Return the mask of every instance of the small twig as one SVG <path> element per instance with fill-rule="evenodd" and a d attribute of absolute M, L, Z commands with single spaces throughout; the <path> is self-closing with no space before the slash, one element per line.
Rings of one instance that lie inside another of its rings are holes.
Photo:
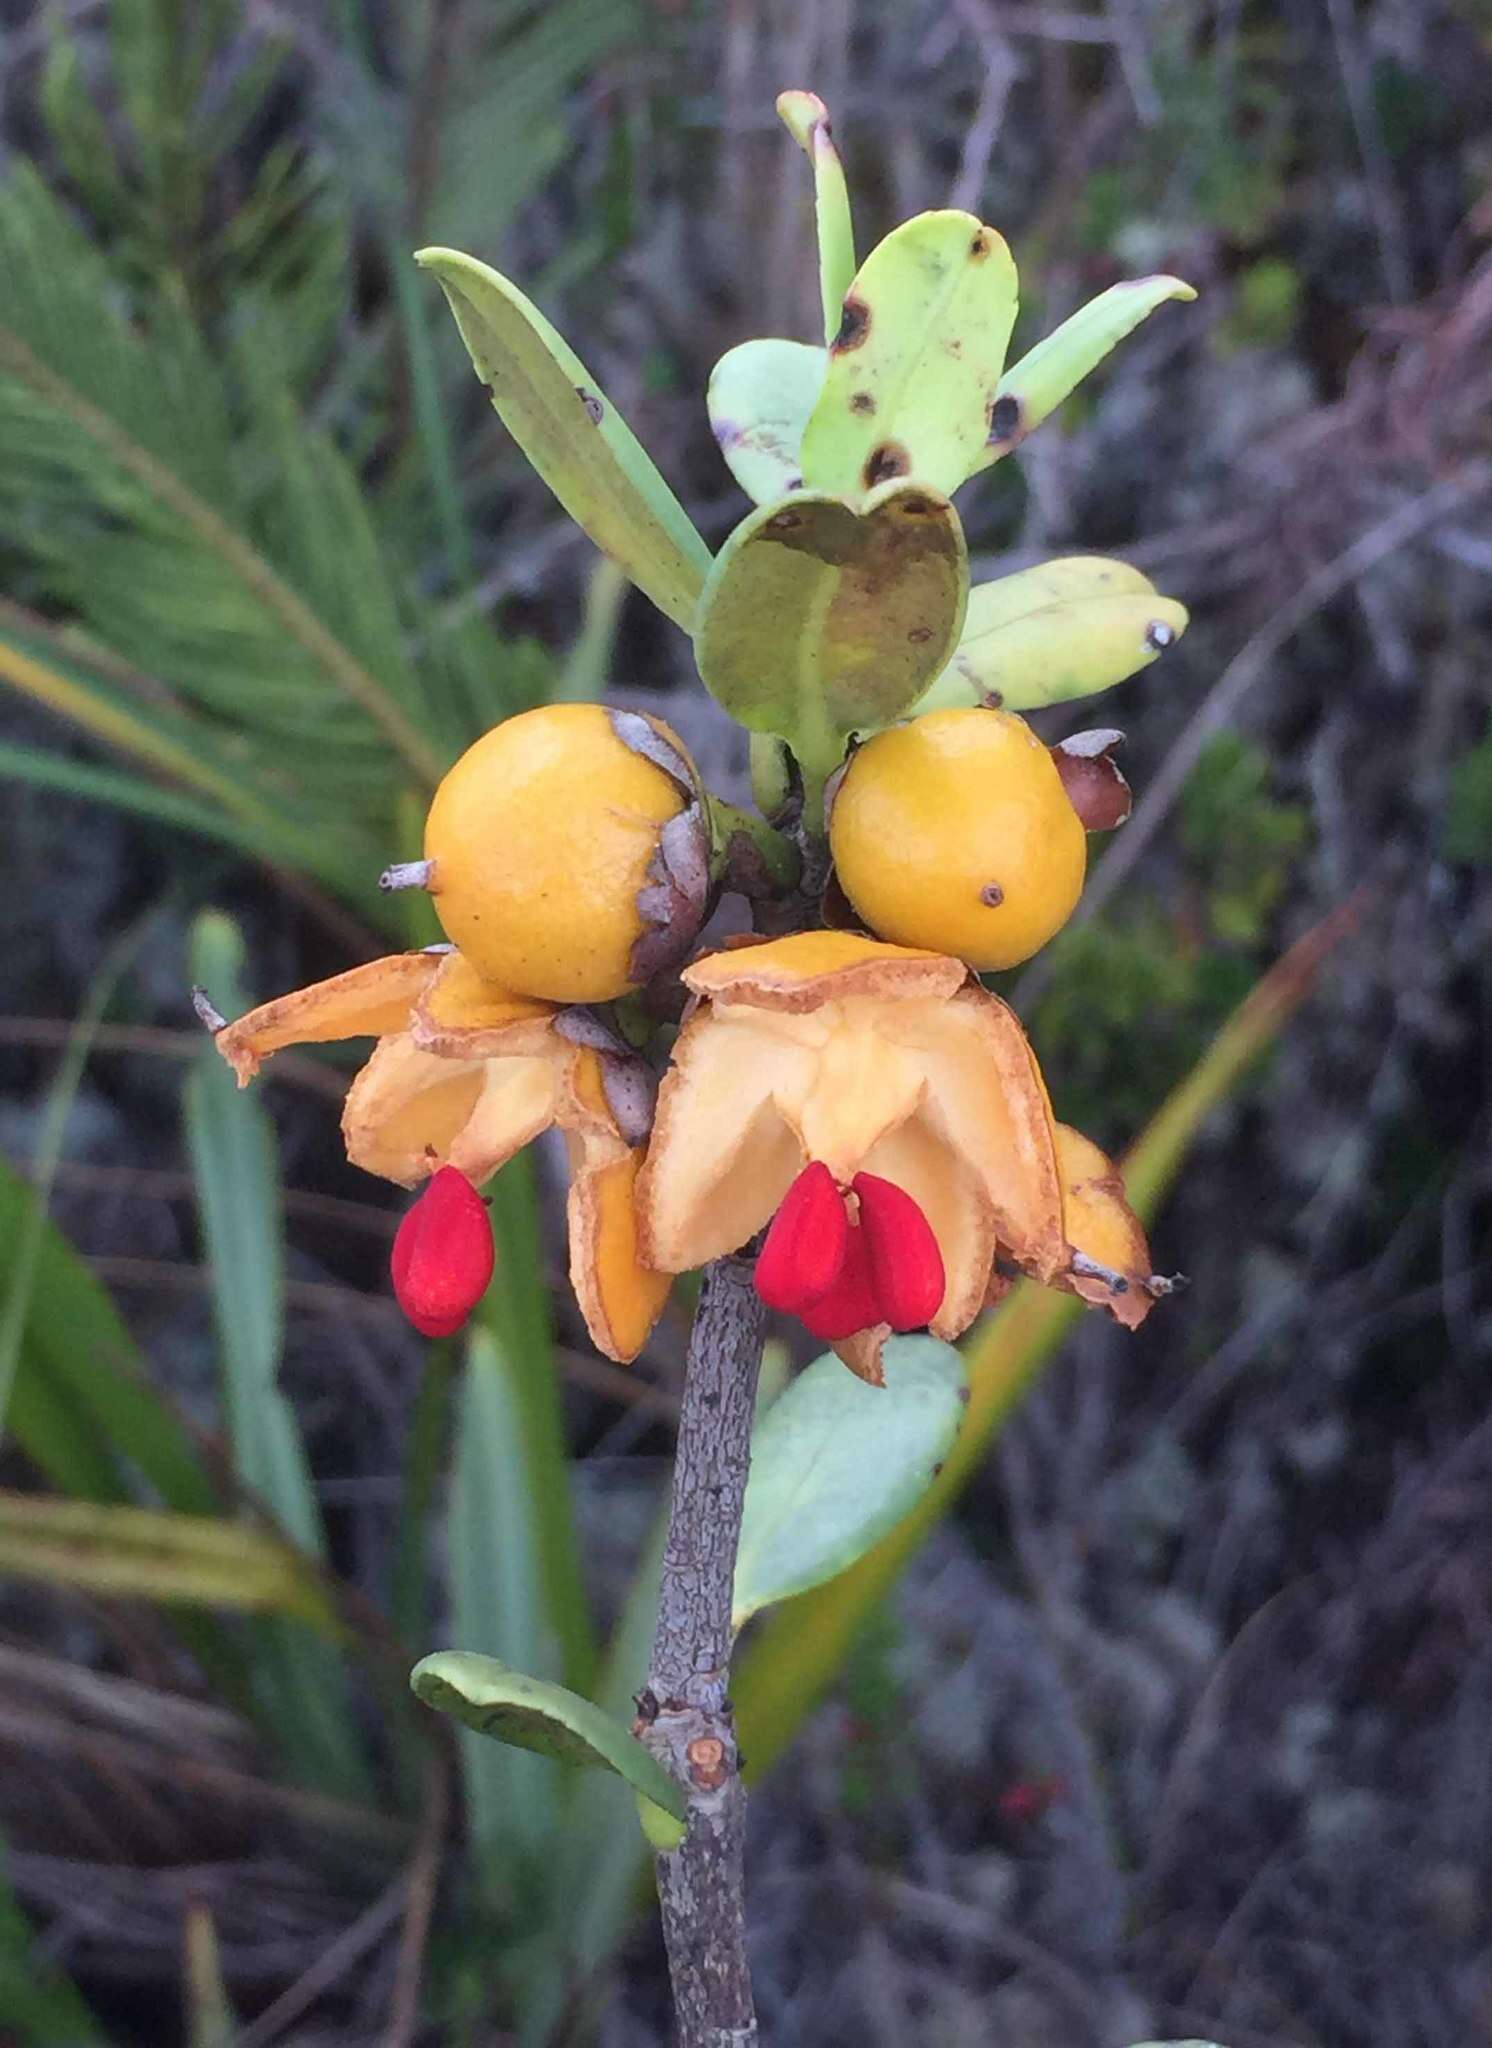
<path fill-rule="evenodd" d="M 420 1994 L 425 1958 L 437 1892 L 451 1800 L 449 1751 L 433 1747 L 425 1766 L 422 1808 L 415 1846 L 408 1866 L 404 1918 L 399 1944 L 393 1991 L 382 2048 L 408 2048 L 420 2025 Z"/>
<path fill-rule="evenodd" d="M 765 1313 L 752 1284 L 752 1261 L 732 1256 L 707 1267 L 691 1336 L 681 1409 L 657 1622 L 647 1686 L 639 1698 L 640 1734 L 656 1756 L 689 1790 L 688 1833 L 680 1849 L 656 1858 L 661 1913 L 676 2010 L 678 2048 L 744 2048 L 758 2038 L 745 1946 L 744 1869 L 745 1799 L 728 1690 L 732 1596 Z"/>

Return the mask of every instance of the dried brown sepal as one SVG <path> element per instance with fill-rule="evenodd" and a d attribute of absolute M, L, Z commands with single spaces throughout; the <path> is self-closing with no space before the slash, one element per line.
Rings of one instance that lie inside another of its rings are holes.
<path fill-rule="evenodd" d="M 679 737 L 665 722 L 646 713 L 621 709 L 608 709 L 607 716 L 614 733 L 629 750 L 652 763 L 673 781 L 688 801 L 704 803 L 705 793 L 697 769 Z"/>
<path fill-rule="evenodd" d="M 1125 737 L 1115 729 L 1097 729 L 1071 736 L 1050 750 L 1063 786 L 1085 830 L 1092 832 L 1112 830 L 1125 823 L 1131 813 L 1133 801 L 1131 789 L 1112 756 Z"/>
<path fill-rule="evenodd" d="M 635 904 L 644 929 L 630 950 L 628 972 L 635 985 L 642 986 L 676 967 L 686 958 L 705 920 L 711 893 L 711 836 L 707 817 L 699 802 L 693 802 L 663 825 Z"/>
<path fill-rule="evenodd" d="M 882 1357 L 884 1346 L 892 1333 L 890 1325 L 882 1323 L 834 1342 L 831 1347 L 848 1369 L 867 1384 L 884 1388 L 885 1377 Z"/>

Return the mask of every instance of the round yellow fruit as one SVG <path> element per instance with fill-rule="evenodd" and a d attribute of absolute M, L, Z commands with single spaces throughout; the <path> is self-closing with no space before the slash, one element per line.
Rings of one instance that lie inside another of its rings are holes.
<path fill-rule="evenodd" d="M 424 854 L 433 864 L 429 885 L 438 917 L 448 936 L 482 976 L 515 993 L 569 1003 L 602 1002 L 635 987 L 628 960 L 644 926 L 636 902 L 664 824 L 686 806 L 686 796 L 673 777 L 622 741 L 605 706 L 561 703 L 515 715 L 485 734 L 451 768 L 435 794 L 426 823 Z"/>
<path fill-rule="evenodd" d="M 861 918 L 884 939 L 958 956 L 980 971 L 1008 968 L 1030 957 L 1065 924 L 1078 900 L 1086 873 L 1086 835 L 1048 750 L 1021 718 L 1005 711 L 970 708 L 935 711 L 880 733 L 854 753 L 834 801 L 829 838 L 840 886 Z"/>

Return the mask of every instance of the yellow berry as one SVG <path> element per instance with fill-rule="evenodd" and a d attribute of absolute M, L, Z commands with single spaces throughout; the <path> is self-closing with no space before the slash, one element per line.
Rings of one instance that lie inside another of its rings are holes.
<path fill-rule="evenodd" d="M 685 808 L 687 797 L 674 778 L 619 738 L 611 712 L 597 704 L 559 704 L 517 714 L 485 734 L 452 767 L 436 792 L 426 823 L 425 855 L 433 864 L 430 885 L 436 912 L 448 936 L 483 977 L 515 993 L 569 1003 L 608 1001 L 636 986 L 629 959 L 645 925 L 636 903 L 665 823 Z M 661 724 L 653 722 L 684 760 L 682 747 Z"/>
<path fill-rule="evenodd" d="M 1086 872 L 1086 835 L 1047 748 L 1019 716 L 1002 711 L 972 708 L 934 711 L 876 735 L 853 755 L 833 805 L 829 837 L 839 882 L 856 911 L 875 932 L 894 943 L 952 953 L 980 971 L 1010 967 L 1030 957 L 1064 925 L 1078 901 Z"/>

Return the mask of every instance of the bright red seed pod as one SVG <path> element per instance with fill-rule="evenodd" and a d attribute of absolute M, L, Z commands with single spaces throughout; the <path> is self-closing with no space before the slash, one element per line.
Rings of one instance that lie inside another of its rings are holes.
<path fill-rule="evenodd" d="M 451 1335 L 463 1325 L 488 1286 L 494 1269 L 494 1246 L 487 1209 L 469 1180 L 458 1170 L 447 1165 L 436 1172 L 402 1220 L 392 1248 L 391 1267 L 395 1295 L 406 1317 L 420 1333 L 432 1338 Z"/>
<path fill-rule="evenodd" d="M 859 1202 L 859 1229 L 866 1239 L 874 1290 L 880 1313 L 873 1320 L 883 1320 L 900 1332 L 926 1326 L 941 1305 L 945 1289 L 945 1273 L 941 1253 L 931 1227 L 916 1201 L 900 1187 L 883 1178 L 862 1172 L 855 1176 L 851 1186 Z"/>
<path fill-rule="evenodd" d="M 830 1344 L 879 1324 L 885 1319 L 879 1304 L 872 1265 L 872 1256 L 864 1229 L 852 1226 L 848 1232 L 845 1259 L 838 1278 L 825 1295 L 800 1311 L 800 1318 L 812 1335 Z"/>
<path fill-rule="evenodd" d="M 844 1265 L 850 1228 L 843 1199 L 828 1167 L 816 1160 L 800 1171 L 775 1214 L 756 1262 L 755 1283 L 757 1294 L 768 1307 L 799 1315 L 831 1290 Z"/>

